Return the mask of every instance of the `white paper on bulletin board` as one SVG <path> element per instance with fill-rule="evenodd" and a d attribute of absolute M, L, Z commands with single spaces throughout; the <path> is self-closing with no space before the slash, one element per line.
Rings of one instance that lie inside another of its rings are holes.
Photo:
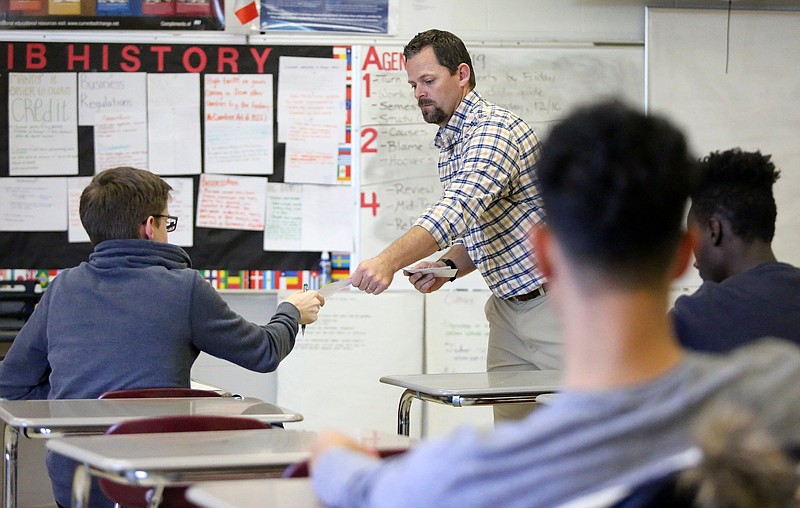
<path fill-rule="evenodd" d="M 89 243 L 90 239 L 81 221 L 79 212 L 80 198 L 83 191 L 91 181 L 92 177 L 71 177 L 67 179 L 68 193 L 68 241 L 71 243 Z"/>
<path fill-rule="evenodd" d="M 68 227 L 67 204 L 68 199 L 67 182 L 67 177 L 28 178 L 12 177 L 0 179 L 0 231 L 67 231 Z"/>
<path fill-rule="evenodd" d="M 425 311 L 426 373 L 485 372 L 489 326 L 484 314 L 484 306 L 490 294 L 489 290 L 481 291 L 454 291 L 440 290 L 426 296 Z M 491 406 L 483 406 L 456 408 L 440 404 L 425 402 L 427 414 L 426 436 L 431 437 L 443 435 L 460 425 L 468 423 L 475 426 L 489 427 L 493 425 L 493 412 Z"/>
<path fill-rule="evenodd" d="M 76 73 L 12 73 L 8 77 L 8 151 L 10 176 L 78 175 L 78 125 L 76 97 L 77 91 Z"/>
<path fill-rule="evenodd" d="M 423 295 L 416 292 L 389 292 L 377 296 L 355 291 L 342 291 L 329 298 L 320 312 L 318 321 L 307 326 L 305 335 L 299 334 L 294 349 L 277 370 L 277 403 L 304 415 L 304 421 L 292 424 L 292 428 L 368 428 L 393 433 L 397 431 L 397 408 L 403 389 L 378 382 L 384 375 L 418 374 L 422 372 Z M 411 410 L 411 433 L 419 436 L 421 408 L 418 401 Z M 290 293 L 280 293 L 279 300 L 284 298 Z"/>
<path fill-rule="evenodd" d="M 200 76 L 196 73 L 188 74 L 164 73 L 164 74 L 147 74 L 148 94 L 148 144 L 149 170 L 159 175 L 199 174 L 201 170 L 200 87 Z"/>

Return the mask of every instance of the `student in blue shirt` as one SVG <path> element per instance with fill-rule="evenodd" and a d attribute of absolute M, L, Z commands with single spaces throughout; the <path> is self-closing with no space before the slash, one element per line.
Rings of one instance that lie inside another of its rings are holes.
<path fill-rule="evenodd" d="M 777 260 L 771 245 L 775 232 L 777 209 L 773 194 L 773 186 L 781 174 L 768 156 L 758 152 L 747 152 L 737 148 L 710 154 L 700 161 L 704 172 L 701 183 L 693 195 L 687 221 L 700 232 L 700 241 L 695 253 L 695 264 L 704 282 L 694 294 L 677 298 L 671 314 L 680 343 L 689 349 L 712 352 L 725 352 L 767 335 L 781 337 L 800 344 L 800 268 Z"/>
<path fill-rule="evenodd" d="M 667 121 L 612 102 L 578 110 L 554 128 L 545 143 L 537 170 L 549 223 L 535 227 L 530 234 L 541 268 L 549 276 L 554 304 L 564 324 L 563 390 L 549 403 L 520 422 L 509 422 L 484 431 L 464 426 L 445 438 L 421 443 L 403 455 L 382 461 L 341 433 L 327 432 L 318 439 L 311 464 L 313 486 L 326 507 L 551 508 L 612 486 L 635 486 L 673 471 L 677 464 L 670 460 L 696 450 L 692 427 L 723 402 L 749 410 L 782 449 L 800 445 L 800 348 L 774 338 L 755 343 L 727 356 L 692 353 L 680 347 L 666 312 L 671 282 L 687 268 L 697 232 L 682 230 L 684 210 L 696 175 L 695 163 L 688 153 L 684 136 Z"/>

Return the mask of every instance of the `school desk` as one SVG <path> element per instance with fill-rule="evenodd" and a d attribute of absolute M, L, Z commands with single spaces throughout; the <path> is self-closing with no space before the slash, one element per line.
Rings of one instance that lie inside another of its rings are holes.
<path fill-rule="evenodd" d="M 17 462 L 19 433 L 29 438 L 53 438 L 77 434 L 101 434 L 114 424 L 131 419 L 162 416 L 199 414 L 206 415 L 246 416 L 270 423 L 301 421 L 302 414 L 253 398 L 214 397 L 210 398 L 100 399 L 34 400 L 0 400 L 0 417 L 5 424 L 3 440 L 5 466 L 3 507 L 14 508 L 17 503 Z"/>
<path fill-rule="evenodd" d="M 186 494 L 187 499 L 193 503 L 204 508 L 249 508 L 256 506 L 287 508 L 323 508 L 312 488 L 310 478 L 292 478 L 290 479 L 265 479 L 229 481 L 201 482 L 190 487 Z"/>
<path fill-rule="evenodd" d="M 183 432 L 79 436 L 48 440 L 46 448 L 84 464 L 77 469 L 73 485 L 73 507 L 86 507 L 93 475 L 121 483 L 155 488 L 154 499 L 160 498 L 160 491 L 167 486 L 186 485 L 201 481 L 279 477 L 286 467 L 309 458 L 311 447 L 317 437 L 317 433 L 309 430 L 260 429 L 256 430 L 228 430 L 204 432 Z M 392 450 L 409 447 L 413 441 L 409 437 L 363 429 L 349 432 L 360 444 L 379 450 Z M 257 506 L 272 506 L 258 502 Z"/>
<path fill-rule="evenodd" d="M 537 371 L 456 373 L 434 374 L 402 375 L 385 376 L 379 379 L 383 383 L 398 386 L 405 389 L 400 399 L 398 410 L 398 434 L 409 436 L 409 417 L 412 400 L 416 399 L 450 405 L 455 407 L 536 402 L 536 396 L 556 392 L 560 385 L 560 371 L 552 370 Z"/>

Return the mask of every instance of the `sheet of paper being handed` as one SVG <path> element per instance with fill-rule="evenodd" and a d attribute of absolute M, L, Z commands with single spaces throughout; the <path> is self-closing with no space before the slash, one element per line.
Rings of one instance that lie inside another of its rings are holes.
<path fill-rule="evenodd" d="M 328 284 L 322 287 L 318 291 L 318 293 L 323 296 L 326 300 L 331 297 L 335 293 L 346 288 L 351 282 L 349 278 L 332 283 Z"/>
<path fill-rule="evenodd" d="M 446 266 L 444 267 L 414 268 L 404 268 L 403 270 L 404 274 L 411 274 L 416 273 L 427 274 L 431 274 L 435 277 L 440 278 L 451 278 L 455 276 L 458 270 L 453 268 Z"/>

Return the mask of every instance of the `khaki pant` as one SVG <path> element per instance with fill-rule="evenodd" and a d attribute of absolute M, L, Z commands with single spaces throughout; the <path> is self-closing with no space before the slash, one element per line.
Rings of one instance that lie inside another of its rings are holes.
<path fill-rule="evenodd" d="M 503 300 L 491 294 L 485 306 L 485 314 L 490 326 L 487 359 L 487 371 L 520 371 L 560 369 L 562 356 L 561 324 L 554 311 L 550 295 L 544 295 L 526 302 L 520 302 L 513 300 Z M 502 421 L 523 419 L 537 404 L 502 404 L 493 406 L 495 423 Z"/>

